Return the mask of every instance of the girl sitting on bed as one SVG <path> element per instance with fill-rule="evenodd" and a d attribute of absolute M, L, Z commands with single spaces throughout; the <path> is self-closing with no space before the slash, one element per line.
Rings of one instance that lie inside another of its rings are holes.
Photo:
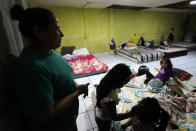
<path fill-rule="evenodd" d="M 133 76 L 131 71 L 129 67 L 127 65 L 123 64 L 118 64 L 112 68 L 105 76 L 101 81 L 96 90 L 97 96 L 97 101 L 95 109 L 95 120 L 97 124 L 98 128 L 99 131 L 109 131 L 111 122 L 113 120 L 117 121 L 125 119 L 129 117 L 129 113 L 123 113 L 117 114 L 116 108 L 116 104 L 117 106 L 119 101 L 118 96 L 117 89 L 119 89 L 123 87 L 123 85 L 127 84 Z"/>
<path fill-rule="evenodd" d="M 174 80 L 175 80 L 177 84 L 181 85 L 178 81 L 176 77 L 174 77 L 173 68 L 173 66 L 169 58 L 163 58 L 160 62 L 161 68 L 158 74 L 155 76 L 150 73 L 148 68 L 145 66 L 140 66 L 139 70 L 138 71 L 138 76 L 145 74 L 146 74 L 146 80 L 143 82 L 146 84 L 153 79 L 155 79 L 161 83 L 163 85 L 165 85 L 169 80 L 171 76 Z"/>
<path fill-rule="evenodd" d="M 122 129 L 126 129 L 128 126 L 132 125 L 132 130 L 130 131 L 165 131 L 167 127 L 168 123 L 170 119 L 170 117 L 168 113 L 162 108 L 160 106 L 157 100 L 154 98 L 147 97 L 147 98 L 142 99 L 137 105 L 133 107 L 130 113 L 130 120 L 126 123 L 122 125 L 121 126 Z"/>

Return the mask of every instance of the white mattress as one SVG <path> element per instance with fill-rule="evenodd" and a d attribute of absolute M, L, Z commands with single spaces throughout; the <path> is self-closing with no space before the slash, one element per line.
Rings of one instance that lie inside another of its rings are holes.
<path fill-rule="evenodd" d="M 173 48 L 169 48 L 168 50 L 162 49 L 156 49 L 154 50 L 161 51 L 167 53 L 175 52 L 182 51 L 186 51 L 188 49 L 185 48 L 175 47 Z"/>
<path fill-rule="evenodd" d="M 178 47 L 182 47 L 187 48 L 196 47 L 196 43 L 189 43 L 183 42 L 180 42 L 172 44 L 173 46 Z"/>

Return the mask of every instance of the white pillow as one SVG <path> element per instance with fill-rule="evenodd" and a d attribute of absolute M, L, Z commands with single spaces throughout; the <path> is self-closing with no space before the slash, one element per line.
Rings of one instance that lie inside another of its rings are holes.
<path fill-rule="evenodd" d="M 80 48 L 82 49 L 77 49 L 76 51 L 76 48 L 73 52 L 73 55 L 89 55 L 90 54 L 87 48 Z"/>

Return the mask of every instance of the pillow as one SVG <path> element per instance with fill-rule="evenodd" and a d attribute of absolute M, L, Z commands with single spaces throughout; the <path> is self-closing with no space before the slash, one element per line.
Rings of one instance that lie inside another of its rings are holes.
<path fill-rule="evenodd" d="M 81 48 L 73 51 L 73 55 L 89 55 L 90 54 L 87 48 Z"/>
<path fill-rule="evenodd" d="M 178 77 L 181 81 L 187 80 L 191 78 L 189 77 L 193 77 L 191 76 L 193 75 L 181 69 L 175 68 L 173 68 L 174 76 Z"/>
<path fill-rule="evenodd" d="M 124 48 L 128 43 L 128 40 L 120 44 L 120 46 L 123 50 Z"/>
<path fill-rule="evenodd" d="M 128 47 L 136 47 L 136 44 L 132 43 L 127 43 L 126 46 L 126 47 L 130 48 Z"/>
<path fill-rule="evenodd" d="M 65 55 L 68 54 L 72 55 L 73 51 L 75 50 L 75 46 L 63 46 L 61 49 L 61 55 Z"/>

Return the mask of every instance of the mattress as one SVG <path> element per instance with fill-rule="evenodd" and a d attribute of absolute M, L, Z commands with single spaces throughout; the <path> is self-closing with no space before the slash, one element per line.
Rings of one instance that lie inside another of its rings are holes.
<path fill-rule="evenodd" d="M 191 43 L 183 42 L 180 42 L 172 44 L 174 47 L 179 47 L 186 48 L 190 50 L 192 49 L 196 49 L 196 43 Z"/>
<path fill-rule="evenodd" d="M 130 81 L 129 85 L 130 86 L 121 88 L 121 90 L 118 95 L 120 101 L 118 105 L 117 106 L 117 112 L 120 113 L 124 113 L 130 111 L 134 105 L 135 106 L 142 98 L 148 97 L 152 97 L 157 94 L 153 93 L 151 93 L 145 86 L 143 83 L 145 79 L 145 75 L 142 76 L 136 77 Z M 175 131 L 195 131 L 196 127 L 196 113 L 186 113 L 185 117 L 187 118 L 183 119 L 179 119 L 176 124 L 181 128 Z M 191 91 L 191 90 L 196 89 L 196 78 L 192 78 L 191 80 L 187 81 L 179 81 L 184 85 L 183 92 L 186 94 Z M 128 119 L 121 121 L 113 121 L 112 123 L 112 127 L 114 130 L 115 131 L 121 131 L 120 129 L 120 125 L 126 122 Z M 96 90 L 95 88 L 91 95 L 92 102 L 95 106 L 96 100 Z M 126 102 L 126 100 L 127 98 L 132 101 Z M 128 130 L 130 130 L 131 127 L 130 126 Z M 155 74 L 155 72 L 152 73 Z"/>
<path fill-rule="evenodd" d="M 133 85 L 129 87 L 125 87 L 121 88 L 121 92 L 119 93 L 119 97 L 120 101 L 118 105 L 117 104 L 117 109 L 118 113 L 122 113 L 130 111 L 132 107 L 136 105 L 142 98 L 148 97 L 152 97 L 156 94 L 150 92 L 145 86 L 144 84 L 139 85 L 141 86 L 137 86 Z M 176 123 L 179 127 L 178 131 L 195 131 L 196 127 L 196 113 L 186 113 L 185 115 L 185 119 L 180 119 L 180 117 Z M 185 87 L 187 88 L 183 88 L 183 92 L 186 93 L 187 93 L 191 90 L 196 89 L 196 85 L 192 86 L 189 85 L 191 84 L 187 81 L 183 81 L 182 83 L 187 86 Z M 113 125 L 117 130 L 119 124 L 118 122 L 114 122 Z M 131 100 L 130 104 L 129 102 L 128 104 L 126 101 L 127 98 Z M 121 124 L 128 120 L 125 120 L 120 122 Z"/>
<path fill-rule="evenodd" d="M 164 52 L 165 57 L 170 58 L 179 57 L 180 56 L 184 56 L 188 54 L 188 50 L 185 48 L 176 47 L 172 48 L 167 49 L 169 50 L 161 49 L 156 49 L 154 50 Z"/>
<path fill-rule="evenodd" d="M 67 60 L 68 64 L 72 67 L 73 71 L 73 77 L 76 78 L 84 77 L 92 75 L 94 75 L 107 72 L 108 70 L 108 69 L 107 65 L 106 65 L 97 58 L 91 54 L 82 56 L 77 56 L 73 59 L 69 60 Z"/>
<path fill-rule="evenodd" d="M 141 46 L 139 47 L 137 47 L 129 49 L 120 49 L 122 48 L 116 49 L 116 54 L 117 54 L 124 57 L 129 59 L 133 61 L 134 62 L 138 63 L 138 64 L 142 63 L 146 63 L 152 61 L 160 60 L 164 55 L 165 54 L 161 51 L 159 51 L 152 49 Z"/>

